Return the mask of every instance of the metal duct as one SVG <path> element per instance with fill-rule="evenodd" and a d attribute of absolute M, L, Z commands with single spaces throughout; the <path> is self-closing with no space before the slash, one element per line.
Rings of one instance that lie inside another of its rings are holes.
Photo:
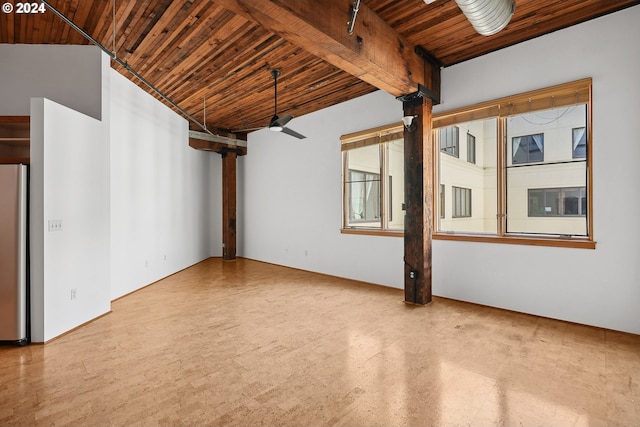
<path fill-rule="evenodd" d="M 515 10 L 515 2 L 512 0 L 455 0 L 461 10 L 477 32 L 482 35 L 489 36 L 497 33 L 505 27 L 509 22 Z"/>

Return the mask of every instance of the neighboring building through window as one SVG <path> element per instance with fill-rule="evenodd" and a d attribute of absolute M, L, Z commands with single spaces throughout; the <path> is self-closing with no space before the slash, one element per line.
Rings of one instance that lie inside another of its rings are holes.
<path fill-rule="evenodd" d="M 461 240 L 493 239 L 501 242 L 594 248 L 591 182 L 592 171 L 590 155 L 590 122 L 591 78 L 526 93 L 433 115 L 433 139 L 437 150 L 434 178 L 434 191 L 439 188 L 440 196 L 433 199 L 440 214 L 434 220 L 434 238 Z M 467 130 L 466 152 L 459 153 L 453 142 L 456 138 L 458 128 Z M 453 211 L 444 216 L 445 196 Z M 451 187 L 444 187 L 442 183 L 456 183 Z"/>
<path fill-rule="evenodd" d="M 435 229 L 449 233 L 495 234 L 497 230 L 496 223 L 497 206 L 496 197 L 497 173 L 496 169 L 497 121 L 494 117 L 480 120 L 463 122 L 459 124 L 460 128 L 465 130 L 467 143 L 461 154 L 461 158 L 440 154 L 436 169 L 436 181 L 440 186 L 441 198 L 434 201 L 440 205 L 433 208 L 439 209 L 440 215 Z M 465 199 L 461 199 L 464 189 L 468 189 L 467 196 L 473 195 L 473 212 L 470 211 L 471 203 L 467 204 L 469 211 L 461 209 Z M 435 131 L 435 139 L 440 138 L 441 132 Z M 444 183 L 454 183 L 458 190 L 448 184 L 445 188 Z M 439 145 L 439 140 L 434 143 Z M 456 204 L 458 209 L 454 211 Z"/>
<path fill-rule="evenodd" d="M 520 233 L 586 236 L 588 232 L 586 210 L 587 196 L 584 192 L 585 215 L 578 214 L 582 209 L 573 209 L 564 189 L 587 188 L 587 168 L 585 159 L 575 159 L 572 147 L 576 128 L 586 128 L 587 112 L 586 104 L 578 104 L 551 108 L 508 116 L 505 121 L 507 137 L 513 141 L 520 140 L 519 148 L 527 147 L 529 157 L 525 160 L 524 154 L 519 159 L 514 142 L 513 164 L 507 166 L 506 178 L 507 204 L 506 233 Z M 546 189 L 542 192 L 536 191 L 536 188 Z"/>
<path fill-rule="evenodd" d="M 434 239 L 441 239 L 594 248 L 593 231 L 592 160 L 590 110 L 592 83 L 589 78 L 432 115 L 433 137 L 435 152 L 433 202 Z M 342 136 L 343 168 L 343 232 L 385 233 L 404 230 L 404 126 L 400 123 Z M 460 147 L 460 129 L 465 129 L 468 143 Z"/>

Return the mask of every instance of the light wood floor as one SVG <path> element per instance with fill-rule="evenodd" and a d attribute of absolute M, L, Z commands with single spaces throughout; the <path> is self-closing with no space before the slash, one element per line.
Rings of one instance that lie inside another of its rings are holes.
<path fill-rule="evenodd" d="M 113 312 L 45 345 L 33 345 L 22 348 L 0 347 L 0 425 L 29 425 L 238 425 L 339 426 L 448 425 L 563 426 L 640 425 L 640 337 L 438 298 L 428 307 L 413 307 L 402 303 L 403 292 L 241 259 L 231 263 L 212 258 L 113 303 Z"/>

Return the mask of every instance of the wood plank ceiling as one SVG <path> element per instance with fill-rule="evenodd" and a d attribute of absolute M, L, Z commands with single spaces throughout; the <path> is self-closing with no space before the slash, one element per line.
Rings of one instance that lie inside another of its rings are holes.
<path fill-rule="evenodd" d="M 376 88 L 329 64 L 281 37 L 219 6 L 215 0 L 174 1 L 170 0 L 48 0 L 52 5 L 199 121 L 203 122 L 206 99 L 206 127 L 221 132 L 266 126 L 273 114 L 273 80 L 269 70 L 276 67 L 282 70 L 278 88 L 278 113 L 300 116 L 372 92 Z M 638 4 L 639 0 L 516 0 L 516 11 L 509 25 L 497 35 L 486 37 L 477 34 L 453 0 L 438 0 L 428 6 L 423 0 L 362 0 L 362 2 L 413 44 L 424 48 L 446 67 L 563 28 Z M 0 13 L 0 43 L 21 44 L 88 44 L 87 40 L 51 12 L 40 14 Z M 140 85 L 127 70 L 112 61 L 113 67 Z M 349 16 L 350 0 L 345 0 L 345 32 Z M 320 0 L 317 13 L 323 13 Z M 357 19 L 354 36 L 359 32 Z"/>

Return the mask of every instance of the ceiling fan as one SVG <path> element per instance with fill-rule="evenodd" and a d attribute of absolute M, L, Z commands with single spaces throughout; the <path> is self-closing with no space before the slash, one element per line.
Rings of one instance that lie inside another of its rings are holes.
<path fill-rule="evenodd" d="M 291 114 L 287 114 L 282 117 L 279 117 L 277 111 L 277 79 L 281 74 L 279 69 L 272 69 L 271 74 L 274 79 L 274 114 L 269 123 L 266 127 L 270 130 L 276 132 L 281 132 L 299 139 L 305 139 L 305 136 L 291 129 L 286 127 L 286 124 L 294 118 Z M 262 127 L 258 128 L 246 129 L 237 132 L 243 132 L 262 129 Z"/>

